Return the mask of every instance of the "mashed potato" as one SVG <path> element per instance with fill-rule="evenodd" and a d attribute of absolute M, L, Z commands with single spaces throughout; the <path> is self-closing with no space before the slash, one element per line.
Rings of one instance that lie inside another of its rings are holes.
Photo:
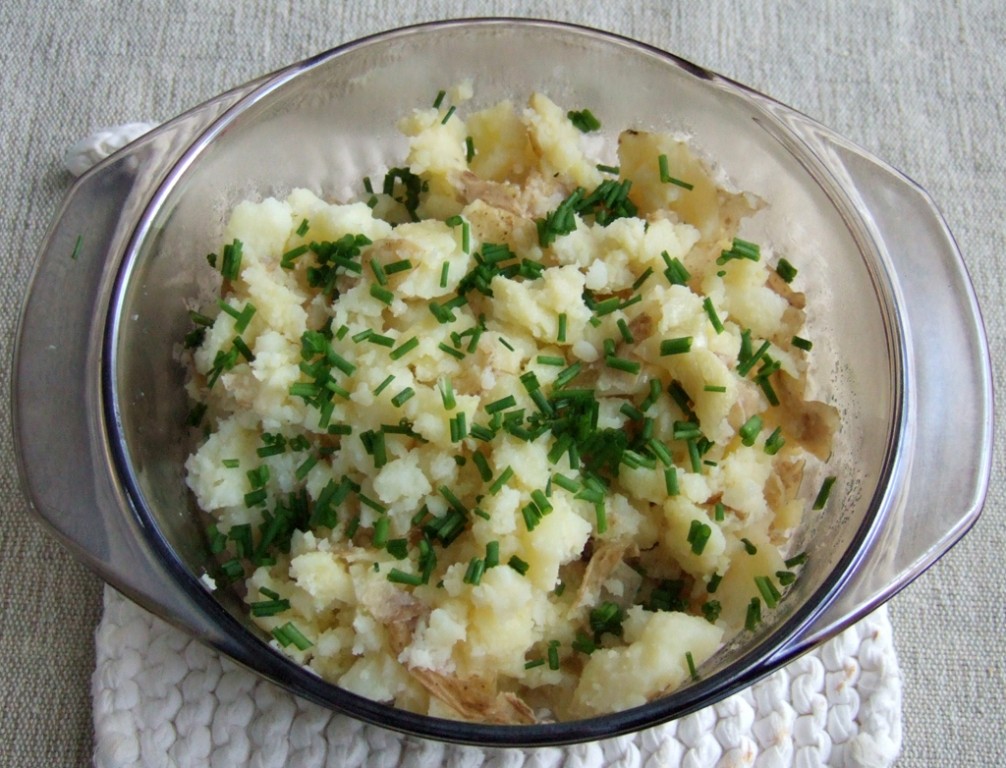
<path fill-rule="evenodd" d="M 808 344 L 800 336 L 804 297 L 789 286 L 795 271 L 786 260 L 736 236 L 742 219 L 757 212 L 760 200 L 725 189 L 686 143 L 673 136 L 626 131 L 619 137 L 617 169 L 586 156 L 581 131 L 591 122 L 536 93 L 522 110 L 507 101 L 466 117 L 445 105 L 413 111 L 400 124 L 410 143 L 409 157 L 362 201 L 336 205 L 300 188 L 285 198 L 243 202 L 232 211 L 221 250 L 209 260 L 224 276 L 218 310 L 199 315 L 187 342 L 193 414 L 205 437 L 186 463 L 187 481 L 200 507 L 211 516 L 210 547 L 221 556 L 216 583 L 241 583 L 253 618 L 289 656 L 351 692 L 436 716 L 502 723 L 585 717 L 636 706 L 690 681 L 727 638 L 756 625 L 795 577 L 789 542 L 816 490 L 801 487 L 806 468 L 826 461 L 836 420 L 833 408 L 802 399 Z"/>

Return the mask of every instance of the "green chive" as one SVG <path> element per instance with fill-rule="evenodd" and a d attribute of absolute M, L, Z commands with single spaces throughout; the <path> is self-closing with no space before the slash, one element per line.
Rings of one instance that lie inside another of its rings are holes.
<path fill-rule="evenodd" d="M 791 342 L 793 346 L 805 351 L 809 351 L 813 348 L 813 343 L 806 339 L 802 338 L 798 336 L 793 336 Z"/>
<path fill-rule="evenodd" d="M 488 491 L 490 494 L 495 496 L 512 477 L 514 472 L 510 466 L 507 466 L 492 484 L 489 486 Z"/>
<path fill-rule="evenodd" d="M 369 294 L 383 303 L 387 305 L 391 304 L 394 298 L 394 294 L 389 290 L 375 283 L 370 286 Z"/>
<path fill-rule="evenodd" d="M 718 315 L 710 297 L 706 297 L 703 302 L 703 306 L 709 319 L 717 334 L 724 332 L 724 327 Z"/>
<path fill-rule="evenodd" d="M 693 336 L 682 337 L 662 340 L 660 343 L 660 356 L 666 356 L 686 353 L 690 351 L 693 341 Z"/>
<path fill-rule="evenodd" d="M 416 394 L 412 387 L 406 387 L 397 394 L 390 400 L 395 407 L 400 407 L 412 397 Z"/>
<path fill-rule="evenodd" d="M 832 488 L 837 478 L 834 476 L 829 476 L 824 480 L 812 507 L 812 509 L 816 511 L 821 510 L 825 507 Z"/>
<path fill-rule="evenodd" d="M 786 258 L 780 258 L 780 259 L 776 267 L 776 272 L 782 280 L 788 284 L 792 282 L 792 281 L 798 273 L 798 271 Z"/>
<path fill-rule="evenodd" d="M 412 574 L 393 567 L 388 573 L 387 580 L 395 583 L 413 586 L 421 586 L 424 582 L 423 577 L 418 574 Z"/>
<path fill-rule="evenodd" d="M 560 313 L 558 316 L 558 323 L 557 342 L 565 342 L 567 333 L 567 317 L 566 313 Z"/>
<path fill-rule="evenodd" d="M 690 676 L 693 681 L 698 679 L 697 671 L 691 651 L 688 651 L 685 653 L 685 657 Z"/>
<path fill-rule="evenodd" d="M 516 406 L 516 401 L 513 395 L 508 395 L 486 405 L 485 410 L 487 413 L 492 414 Z"/>
<path fill-rule="evenodd" d="M 756 439 L 762 428 L 763 424 L 761 417 L 757 414 L 750 417 L 739 430 L 738 434 L 741 438 L 743 445 L 748 446 L 753 446 Z"/>
<path fill-rule="evenodd" d="M 752 631 L 756 629 L 761 620 L 761 600 L 757 597 L 753 597 L 750 602 L 747 609 L 745 623 L 745 629 Z"/>
<path fill-rule="evenodd" d="M 373 394 L 376 396 L 381 394 L 380 393 L 394 380 L 395 376 L 393 374 L 389 374 L 375 389 Z"/>
<path fill-rule="evenodd" d="M 756 576 L 755 581 L 756 585 L 766 605 L 770 609 L 775 608 L 781 598 L 781 594 L 771 581 L 770 577 L 764 576 Z"/>
<path fill-rule="evenodd" d="M 521 559 L 517 555 L 513 555 L 508 561 L 508 566 L 522 575 L 526 574 L 529 568 L 529 564 Z"/>
<path fill-rule="evenodd" d="M 446 95 L 446 90 L 439 90 L 433 104 L 433 109 L 439 109 L 443 100 Z"/>
<path fill-rule="evenodd" d="M 456 112 L 456 107 L 452 105 L 448 110 L 441 122 L 442 125 L 446 125 L 446 124 L 451 117 Z"/>
<path fill-rule="evenodd" d="M 463 351 L 451 347 L 444 342 L 441 342 L 438 346 L 439 349 L 457 359 L 464 359 L 465 355 Z"/>
<path fill-rule="evenodd" d="M 613 355 L 606 355 L 605 360 L 607 367 L 637 375 L 641 369 L 641 363 Z"/>
<path fill-rule="evenodd" d="M 398 360 L 419 345 L 419 341 L 417 337 L 412 337 L 390 352 L 388 357 L 392 360 Z"/>
<path fill-rule="evenodd" d="M 465 141 L 466 149 L 466 161 L 470 164 L 473 159 L 475 155 L 475 149 L 473 139 L 471 136 L 467 136 Z"/>

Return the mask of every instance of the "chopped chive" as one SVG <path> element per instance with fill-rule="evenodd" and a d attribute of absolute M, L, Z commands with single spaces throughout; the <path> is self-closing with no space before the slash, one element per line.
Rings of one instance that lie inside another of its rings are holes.
<path fill-rule="evenodd" d="M 711 528 L 706 524 L 702 523 L 698 520 L 692 520 L 689 531 L 687 535 L 687 541 L 691 546 L 691 550 L 694 554 L 701 555 L 711 535 Z"/>
<path fill-rule="evenodd" d="M 467 136 L 465 140 L 466 154 L 466 161 L 470 164 L 473 159 L 475 155 L 475 150 L 473 138 L 472 136 Z"/>
<path fill-rule="evenodd" d="M 510 466 L 507 466 L 501 473 L 493 483 L 489 486 L 488 490 L 489 494 L 495 496 L 512 477 L 514 472 Z"/>
<path fill-rule="evenodd" d="M 548 665 L 551 670 L 558 670 L 560 667 L 559 655 L 558 653 L 559 641 L 553 641 L 549 643 L 547 650 Z"/>
<path fill-rule="evenodd" d="M 367 328 L 362 331 L 352 336 L 351 339 L 354 343 L 360 343 L 370 338 L 375 332 L 372 328 Z"/>
<path fill-rule="evenodd" d="M 712 576 L 707 584 L 707 593 L 712 594 L 716 592 L 720 583 L 722 579 L 722 575 L 717 573 Z"/>
<path fill-rule="evenodd" d="M 762 428 L 763 424 L 761 417 L 757 414 L 750 417 L 739 430 L 738 433 L 741 438 L 742 444 L 749 447 L 754 445 L 755 440 Z"/>
<path fill-rule="evenodd" d="M 366 340 L 370 343 L 388 348 L 392 347 L 396 341 L 392 338 L 375 332 L 369 335 Z"/>
<path fill-rule="evenodd" d="M 439 284 L 441 288 L 446 288 L 448 282 L 449 270 L 450 264 L 446 260 L 441 267 L 440 279 Z"/>
<path fill-rule="evenodd" d="M 438 346 L 439 349 L 458 359 L 464 359 L 465 355 L 465 352 L 454 348 L 448 345 L 444 342 L 441 342 Z"/>
<path fill-rule="evenodd" d="M 669 176 L 666 180 L 667 183 L 670 183 L 680 187 L 688 191 L 692 190 L 694 187 L 694 185 L 674 177 Z"/>
<path fill-rule="evenodd" d="M 408 259 L 403 259 L 387 264 L 384 268 L 385 275 L 390 275 L 411 269 L 413 265 Z"/>
<path fill-rule="evenodd" d="M 606 355 L 605 360 L 607 367 L 637 375 L 641 369 L 641 363 L 613 355 Z"/>
<path fill-rule="evenodd" d="M 298 236 L 302 237 L 308 232 L 309 228 L 309 222 L 307 218 L 303 218 L 300 224 L 295 232 Z"/>
<path fill-rule="evenodd" d="M 551 503 L 548 500 L 543 491 L 537 489 L 531 492 L 531 496 L 532 500 L 538 508 L 544 515 L 553 510 Z"/>
<path fill-rule="evenodd" d="M 441 393 L 441 397 L 445 410 L 452 410 L 456 405 L 456 401 L 451 380 L 449 377 L 445 377 L 440 380 L 439 386 Z"/>
<path fill-rule="evenodd" d="M 584 133 L 591 132 L 597 130 L 601 127 L 601 123 L 592 113 L 588 108 L 581 110 L 575 110 L 567 112 L 567 117 L 577 129 Z"/>
<path fill-rule="evenodd" d="M 702 604 L 701 609 L 703 615 L 709 623 L 715 623 L 721 614 L 722 607 L 719 601 L 713 600 L 708 600 Z"/>
<path fill-rule="evenodd" d="M 780 570 L 775 573 L 777 579 L 782 586 L 787 586 L 795 582 L 796 578 L 796 574 L 788 570 Z"/>
<path fill-rule="evenodd" d="M 647 269 L 636 279 L 632 285 L 632 290 L 635 291 L 639 290 L 646 281 L 653 273 L 653 267 L 647 267 Z"/>
<path fill-rule="evenodd" d="M 714 506 L 714 520 L 718 522 L 724 521 L 725 517 L 725 505 L 721 502 L 716 502 Z"/>
<path fill-rule="evenodd" d="M 667 267 L 663 272 L 670 285 L 686 285 L 691 276 L 678 257 L 671 258 L 665 250 L 661 254 L 664 259 Z"/>
<path fill-rule="evenodd" d="M 666 356 L 686 353 L 690 351 L 693 341 L 693 337 L 687 336 L 670 339 L 665 339 L 660 342 L 660 356 Z"/>
<path fill-rule="evenodd" d="M 658 157 L 658 168 L 660 181 L 666 183 L 670 183 L 670 176 L 668 164 L 668 158 L 666 154 L 660 154 Z"/>
<path fill-rule="evenodd" d="M 380 393 L 394 380 L 395 376 L 393 374 L 389 374 L 375 389 L 373 394 L 376 396 L 381 394 Z"/>
<path fill-rule="evenodd" d="M 565 342 L 567 333 L 567 317 L 566 313 L 560 313 L 558 316 L 558 323 L 557 342 Z"/>
<path fill-rule="evenodd" d="M 780 258 L 780 259 L 776 267 L 776 272 L 783 281 L 788 284 L 792 282 L 792 281 L 798 273 L 798 271 L 786 258 Z"/>
<path fill-rule="evenodd" d="M 83 241 L 83 235 L 79 234 L 76 238 L 75 243 L 70 256 L 71 260 L 76 260 L 81 250 Z"/>
<path fill-rule="evenodd" d="M 446 94 L 446 90 L 439 90 L 433 104 L 433 109 L 439 109 Z"/>
<path fill-rule="evenodd" d="M 623 318 L 619 318 L 616 323 L 623 340 L 627 343 L 634 343 L 635 340 L 629 327 L 625 319 Z"/>
<path fill-rule="evenodd" d="M 305 254 L 309 251 L 309 245 L 303 244 L 283 253 L 281 258 L 280 265 L 282 269 L 294 269 L 296 259 Z"/>
<path fill-rule="evenodd" d="M 772 455 L 776 455 L 786 441 L 782 436 L 781 431 L 781 427 L 777 427 L 765 441 L 764 448 L 765 453 Z"/>
<path fill-rule="evenodd" d="M 472 455 L 472 460 L 479 472 L 481 479 L 485 482 L 489 482 L 492 478 L 492 471 L 484 455 L 480 451 L 475 451 Z"/>
<path fill-rule="evenodd" d="M 390 360 L 398 360 L 419 345 L 419 341 L 417 337 L 411 337 L 389 353 Z"/>
<path fill-rule="evenodd" d="M 744 547 L 745 551 L 748 555 L 755 555 L 758 551 L 756 546 L 747 538 L 742 538 L 740 540 Z"/>
<path fill-rule="evenodd" d="M 767 608 L 772 609 L 776 607 L 781 597 L 781 595 L 768 576 L 757 576 L 754 580 Z"/>
<path fill-rule="evenodd" d="M 606 509 L 603 502 L 597 502 L 595 505 L 595 510 L 596 528 L 598 533 L 602 534 L 606 532 L 608 528 L 607 522 Z"/>
<path fill-rule="evenodd" d="M 227 468 L 236 468 L 240 466 L 240 460 L 236 458 L 230 458 L 228 459 L 223 459 L 222 462 L 223 466 Z"/>
<path fill-rule="evenodd" d="M 674 496 L 678 495 L 678 470 L 673 467 L 669 467 L 664 470 L 664 487 L 667 491 L 667 496 Z"/>
<path fill-rule="evenodd" d="M 571 493 L 576 493 L 581 490 L 581 485 L 574 480 L 564 475 L 557 473 L 551 477 L 555 484 Z"/>
<path fill-rule="evenodd" d="M 560 356 L 542 355 L 538 355 L 536 358 L 536 362 L 542 365 L 561 367 L 566 364 L 566 359 Z"/>
<path fill-rule="evenodd" d="M 529 568 L 529 564 L 516 555 L 513 555 L 508 561 L 508 566 L 522 575 L 526 574 Z"/>
<path fill-rule="evenodd" d="M 462 251 L 466 254 L 470 254 L 471 248 L 470 225 L 468 221 L 462 221 Z"/>
<path fill-rule="evenodd" d="M 798 336 L 793 336 L 791 342 L 793 346 L 805 351 L 809 351 L 813 348 L 813 343 L 808 340 Z"/>
<path fill-rule="evenodd" d="M 278 642 L 285 647 L 291 644 L 295 645 L 300 650 L 306 650 L 314 645 L 301 632 L 299 629 L 290 622 L 276 628 L 271 632 Z"/>
<path fill-rule="evenodd" d="M 691 651 L 688 651 L 685 653 L 685 657 L 691 680 L 697 680 L 698 678 L 697 672 L 694 660 Z"/>
<path fill-rule="evenodd" d="M 762 343 L 758 350 L 744 357 L 744 353 L 743 334 L 742 337 L 742 345 L 737 368 L 737 374 L 742 377 L 746 376 L 768 350 L 771 343 L 767 340 Z"/>
<path fill-rule="evenodd" d="M 717 334 L 724 332 L 724 327 L 720 319 L 710 297 L 706 297 L 703 302 L 703 306 L 709 319 Z"/>
<path fill-rule="evenodd" d="M 303 480 L 314 466 L 318 463 L 318 457 L 314 455 L 311 455 L 300 464 L 295 472 L 295 477 L 299 480 Z"/>
<path fill-rule="evenodd" d="M 370 260 L 371 269 L 374 274 L 375 278 L 382 287 L 388 284 L 388 278 L 386 272 L 378 260 L 372 257 Z"/>
<path fill-rule="evenodd" d="M 390 305 L 394 298 L 394 294 L 389 290 L 375 283 L 376 284 L 371 284 L 369 292 L 371 296 L 377 299 L 386 305 Z"/>
<path fill-rule="evenodd" d="M 821 510 L 825 507 L 832 488 L 837 478 L 834 476 L 829 476 L 824 480 L 815 500 L 812 509 L 816 511 Z"/>
<path fill-rule="evenodd" d="M 456 107 L 452 105 L 448 110 L 441 122 L 442 125 L 446 125 L 446 124 L 451 117 L 456 112 Z"/>
<path fill-rule="evenodd" d="M 405 387 L 390 400 L 395 407 L 400 407 L 416 394 L 412 387 Z"/>
<path fill-rule="evenodd" d="M 380 513 L 383 513 L 387 511 L 385 506 L 362 493 L 357 492 L 357 496 L 360 502 L 366 506 Z"/>
<path fill-rule="evenodd" d="M 718 393 L 724 393 L 727 391 L 727 387 L 723 385 L 705 385 L 703 389 L 707 392 Z"/>
<path fill-rule="evenodd" d="M 809 557 L 805 551 L 784 561 L 785 566 L 788 568 L 793 568 L 804 565 Z"/>
<path fill-rule="evenodd" d="M 545 659 L 535 659 L 537 660 L 532 660 L 525 663 L 524 668 L 526 670 L 530 670 L 545 665 Z"/>
<path fill-rule="evenodd" d="M 414 574 L 403 571 L 394 566 L 388 573 L 387 580 L 394 583 L 413 586 L 419 586 L 423 584 L 424 580 L 422 576 L 418 574 Z"/>
<path fill-rule="evenodd" d="M 381 517 L 375 521 L 373 529 L 373 545 L 378 548 L 384 547 L 388 540 L 390 522 L 387 517 Z"/>
<path fill-rule="evenodd" d="M 601 164 L 597 164 L 596 169 L 601 172 L 616 175 L 620 174 L 620 167 Z"/>
<path fill-rule="evenodd" d="M 500 336 L 499 341 L 504 347 L 511 351 L 514 351 L 514 348 L 504 337 Z"/>
<path fill-rule="evenodd" d="M 515 406 L 517 404 L 513 395 L 508 395 L 485 405 L 485 411 L 490 414 L 493 414 Z"/>
<path fill-rule="evenodd" d="M 463 578 L 463 582 L 475 586 L 479 585 L 486 566 L 484 560 L 480 558 L 474 557 L 469 561 L 469 565 Z"/>
<path fill-rule="evenodd" d="M 695 438 L 688 438 L 686 442 L 691 466 L 693 473 L 700 473 L 702 465 L 699 453 L 697 439 Z"/>

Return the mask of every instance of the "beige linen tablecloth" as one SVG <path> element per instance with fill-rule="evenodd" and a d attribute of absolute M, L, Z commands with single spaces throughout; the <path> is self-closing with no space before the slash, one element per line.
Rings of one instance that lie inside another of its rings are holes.
<path fill-rule="evenodd" d="M 19 307 L 39 245 L 70 180 L 59 161 L 67 146 L 98 127 L 137 120 L 163 121 L 234 85 L 352 38 L 417 21 L 477 14 L 548 17 L 604 28 L 662 47 L 768 93 L 822 121 L 906 172 L 932 193 L 961 245 L 985 314 L 997 377 L 1004 371 L 1004 205 L 1006 97 L 1006 18 L 995 0 L 915 2 L 653 2 L 482 2 L 354 3 L 179 0 L 170 4 L 89 0 L 8 0 L 0 5 L 0 203 L 0 256 L 3 330 L 0 363 L 7 386 Z M 928 573 L 892 601 L 890 610 L 904 682 L 903 750 L 898 767 L 1004 764 L 1006 632 L 1002 440 L 998 440 L 993 480 L 983 517 L 969 536 Z M 33 523 L 18 485 L 8 406 L 4 405 L 1 443 L 0 590 L 2 609 L 0 688 L 4 693 L 5 717 L 0 720 L 0 764 L 15 766 L 87 766 L 92 752 L 90 677 L 95 665 L 93 633 L 101 612 L 101 584 Z"/>

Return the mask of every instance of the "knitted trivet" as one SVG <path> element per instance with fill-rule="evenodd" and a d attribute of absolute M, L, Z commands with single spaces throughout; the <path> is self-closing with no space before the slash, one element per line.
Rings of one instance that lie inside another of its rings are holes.
<path fill-rule="evenodd" d="M 901 744 L 901 680 L 886 609 L 882 608 L 827 643 L 742 692 L 680 720 L 623 737 L 561 748 L 507 749 L 465 747 L 422 740 L 358 722 L 299 699 L 243 669 L 106 587 L 103 618 L 96 632 L 97 667 L 93 679 L 96 768 L 144 767 L 299 768 L 441 768 L 675 768 L 856 766 L 883 768 L 894 762 Z M 131 124 L 99 132 L 73 145 L 64 161 L 76 176 L 153 126 L 149 124 Z"/>
<path fill-rule="evenodd" d="M 97 768 L 219 766 L 369 768 L 587 768 L 664 768 L 860 766 L 878 768 L 891 765 L 901 746 L 901 681 L 886 609 L 882 608 L 827 643 L 742 692 L 678 721 L 615 739 L 561 748 L 503 749 L 453 746 L 406 736 L 362 723 L 299 699 L 261 679 L 160 620 L 106 586 L 104 615 L 96 634 L 97 666 L 93 681 Z"/>

